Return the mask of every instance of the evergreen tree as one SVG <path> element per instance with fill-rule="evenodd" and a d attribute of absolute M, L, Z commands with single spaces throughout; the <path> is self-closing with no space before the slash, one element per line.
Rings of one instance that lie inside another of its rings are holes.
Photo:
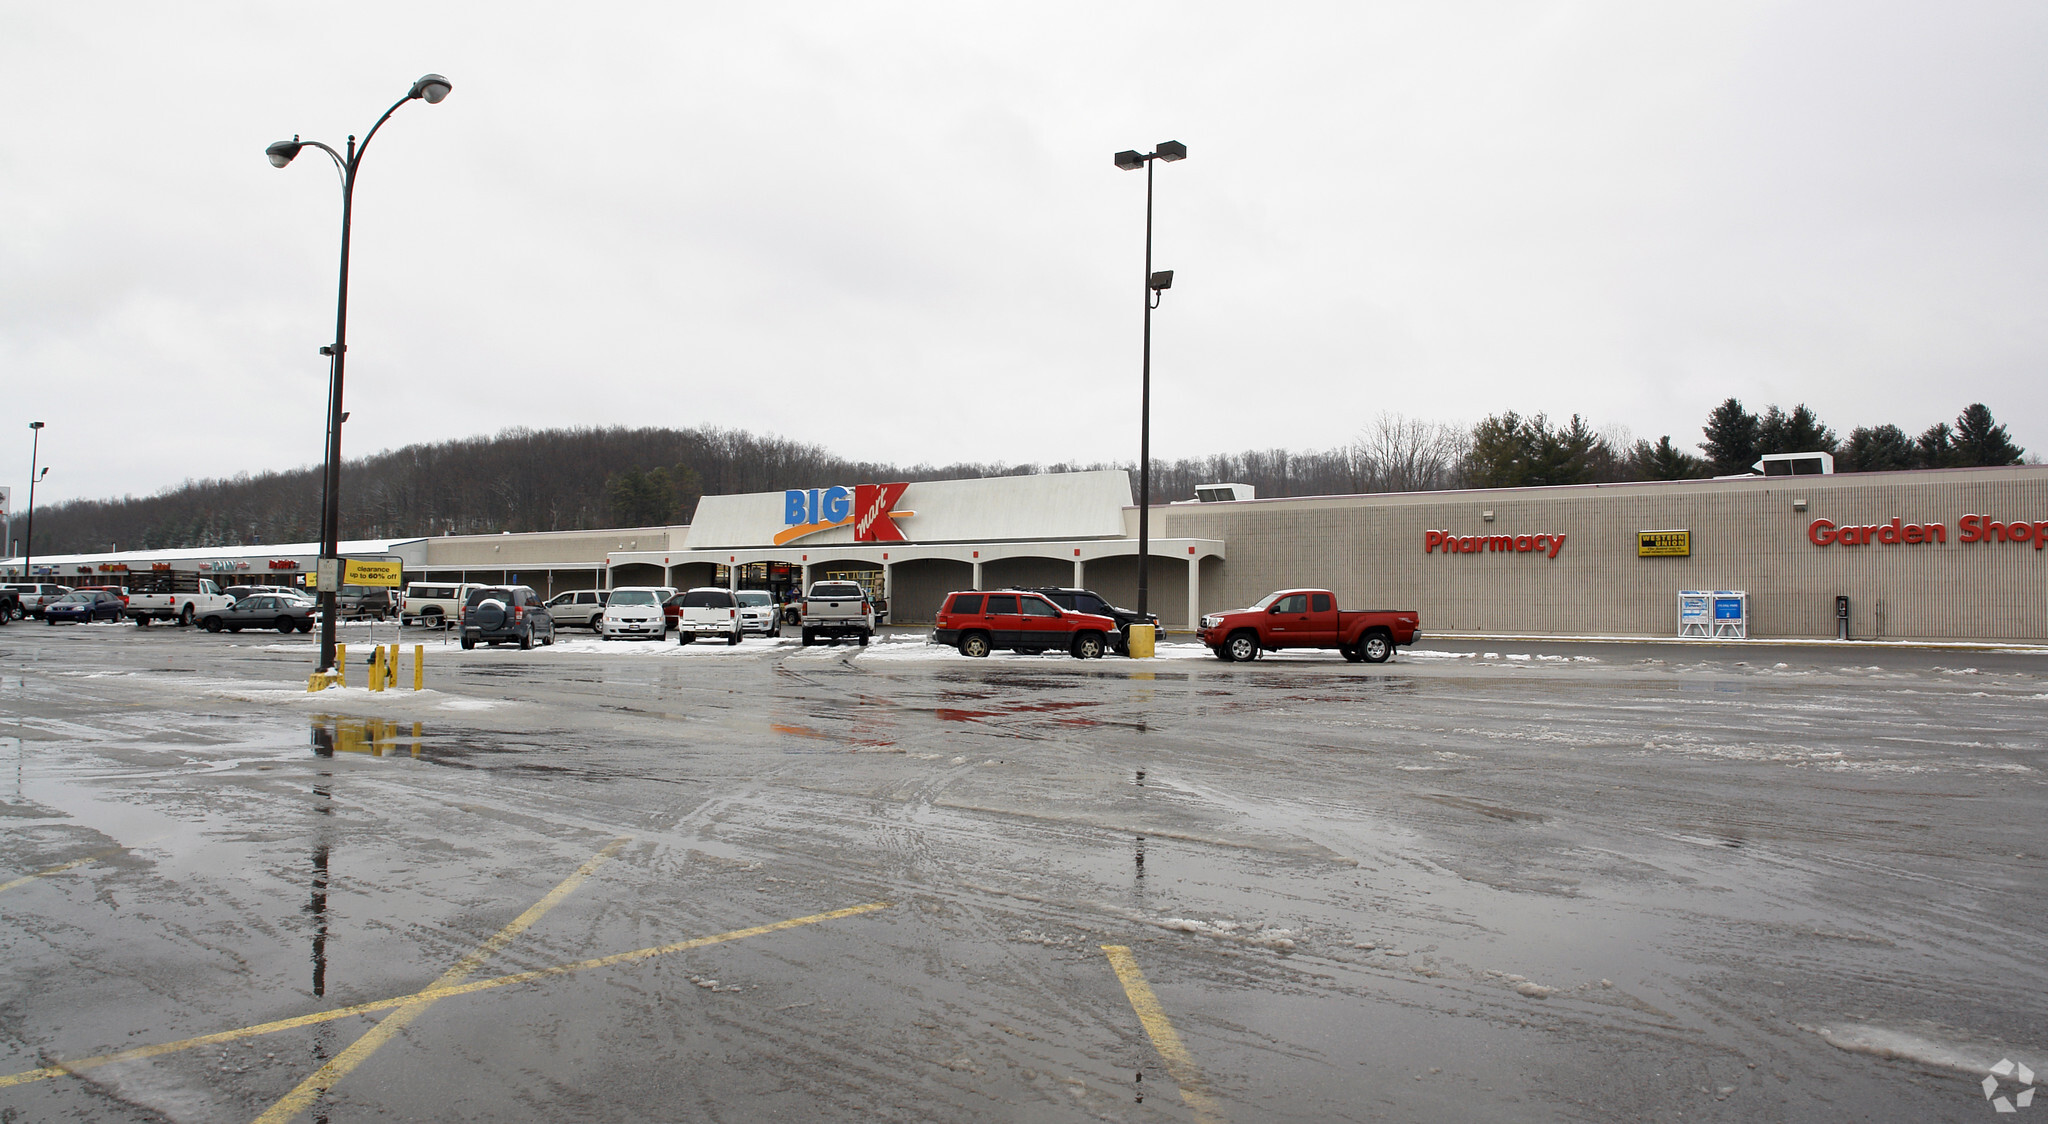
<path fill-rule="evenodd" d="M 1800 403 L 1787 415 L 1774 404 L 1758 419 L 1756 449 L 1758 455 L 1782 453 L 1834 452 L 1838 443 L 1836 434 L 1821 422 L 1805 404 Z"/>
<path fill-rule="evenodd" d="M 1848 439 L 1837 452 L 1836 467 L 1838 472 L 1887 471 L 1910 469 L 1921 466 L 1921 456 L 1915 441 L 1897 426 L 1887 424 L 1874 427 L 1859 427 L 1852 431 Z"/>
<path fill-rule="evenodd" d="M 1630 480 L 1675 480 L 1699 478 L 1706 474 L 1706 464 L 1702 459 L 1682 451 L 1674 446 L 1669 435 L 1663 435 L 1654 446 L 1646 440 L 1638 440 L 1631 450 L 1627 460 L 1627 470 Z"/>
<path fill-rule="evenodd" d="M 1916 443 L 1921 468 L 1937 468 L 1954 467 L 1958 464 L 1953 432 L 1947 423 L 1941 422 L 1931 426 L 1919 436 Z"/>
<path fill-rule="evenodd" d="M 667 470 L 658 467 L 646 472 L 635 469 L 613 475 L 606 481 L 606 496 L 612 516 L 623 526 L 651 526 L 667 524 L 675 506 L 674 488 Z"/>
<path fill-rule="evenodd" d="M 1701 445 L 1711 475 L 1732 475 L 1750 472 L 1758 457 L 1759 419 L 1743 408 L 1738 398 L 1730 397 L 1712 411 L 1703 430 L 1705 439 Z"/>
<path fill-rule="evenodd" d="M 1998 466 L 2021 464 L 2024 450 L 2010 442 L 2004 425 L 1995 422 L 1987 406 L 1979 402 L 1968 407 L 1957 417 L 1953 439 L 1954 461 L 1961 466 Z"/>
<path fill-rule="evenodd" d="M 1525 487 L 1593 483 L 1602 464 L 1615 458 L 1613 451 L 1576 413 L 1568 423 L 1552 430 L 1545 415 L 1539 414 L 1526 419 L 1512 411 L 1487 418 L 1475 426 L 1465 465 L 1465 482 L 1472 487 Z"/>

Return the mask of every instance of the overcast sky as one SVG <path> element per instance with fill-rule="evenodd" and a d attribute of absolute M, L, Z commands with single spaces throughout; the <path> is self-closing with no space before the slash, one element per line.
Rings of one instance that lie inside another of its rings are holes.
<path fill-rule="evenodd" d="M 339 223 L 337 176 L 317 151 L 279 172 L 262 149 L 295 133 L 341 146 L 430 70 L 455 83 L 444 104 L 409 103 L 375 139 L 358 184 L 349 330 L 348 455 L 520 426 L 723 425 L 817 442 L 848 457 L 894 461 L 1135 459 L 1145 177 L 1114 168 L 1112 153 L 1177 138 L 1190 158 L 1158 169 L 1156 264 L 1177 277 L 1154 321 L 1154 455 L 1340 446 L 1382 411 L 1463 423 L 1503 409 L 1569 415 L 1691 445 L 1715 402 L 1810 404 L 1837 430 L 1892 421 L 1914 432 L 1981 399 L 2035 453 L 2048 439 L 2048 5 L 2029 3 L 1202 4 L 70 5 L 0 1 L 0 403 L 0 479 L 24 503 L 31 418 L 44 419 L 45 500 L 152 492 L 190 478 L 295 467 L 320 460 Z"/>

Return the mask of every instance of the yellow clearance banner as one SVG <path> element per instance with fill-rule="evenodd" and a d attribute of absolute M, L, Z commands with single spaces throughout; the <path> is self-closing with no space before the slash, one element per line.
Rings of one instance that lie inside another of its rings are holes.
<path fill-rule="evenodd" d="M 346 586 L 378 586 L 395 588 L 401 584 L 402 563 L 394 561 L 363 561 L 344 559 L 342 584 Z"/>
<path fill-rule="evenodd" d="M 1690 557 L 1690 530 L 1640 531 L 1638 557 Z"/>

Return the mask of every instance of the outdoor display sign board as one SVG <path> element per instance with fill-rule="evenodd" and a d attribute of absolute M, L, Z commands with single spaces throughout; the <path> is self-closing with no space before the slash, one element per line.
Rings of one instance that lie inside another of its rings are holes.
<path fill-rule="evenodd" d="M 341 585 L 351 586 L 396 587 L 400 585 L 402 564 L 397 561 L 380 561 L 345 559 Z"/>
<path fill-rule="evenodd" d="M 1680 591 L 1678 595 L 1679 619 L 1678 637 L 1710 638 L 1712 634 L 1712 594 L 1700 591 Z"/>
<path fill-rule="evenodd" d="M 1713 638 L 1746 639 L 1746 591 L 1716 591 L 1712 594 Z"/>
<path fill-rule="evenodd" d="M 1690 530 L 1662 530 L 1658 531 L 1639 531 L 1638 557 L 1690 557 Z"/>

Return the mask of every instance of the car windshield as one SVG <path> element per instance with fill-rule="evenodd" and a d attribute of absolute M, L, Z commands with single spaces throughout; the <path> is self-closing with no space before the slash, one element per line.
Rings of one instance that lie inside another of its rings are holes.
<path fill-rule="evenodd" d="M 1271 593 L 1266 597 L 1255 603 L 1251 607 L 1252 609 L 1263 610 L 1269 607 L 1281 597 L 1285 595 L 1285 591 Z"/>
<path fill-rule="evenodd" d="M 756 607 L 772 606 L 773 602 L 771 597 L 766 591 L 742 591 L 737 594 L 739 604 L 743 606 Z"/>
<path fill-rule="evenodd" d="M 621 590 L 613 593 L 608 602 L 609 606 L 653 606 L 659 604 L 655 592 L 647 590 Z"/>
<path fill-rule="evenodd" d="M 60 602 L 77 603 L 91 602 L 96 599 L 92 594 L 78 593 L 71 593 L 59 598 Z"/>

